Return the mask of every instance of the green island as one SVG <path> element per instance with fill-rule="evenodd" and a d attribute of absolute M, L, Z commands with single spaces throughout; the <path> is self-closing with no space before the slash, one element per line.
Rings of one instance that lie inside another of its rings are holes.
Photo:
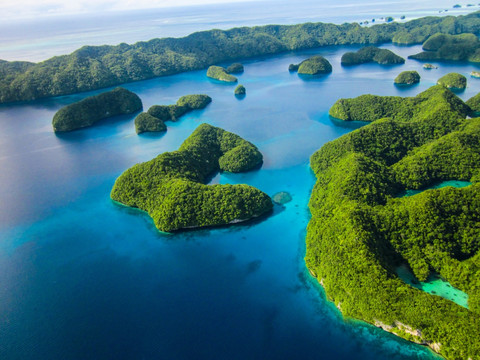
<path fill-rule="evenodd" d="M 318 55 L 309 58 L 303 61 L 299 64 L 290 64 L 289 71 L 298 71 L 299 74 L 308 75 L 312 75 L 327 74 L 332 72 L 332 67 L 328 60 L 322 56 Z"/>
<path fill-rule="evenodd" d="M 101 93 L 97 95 L 88 97 L 82 100 L 63 107 L 55 113 L 52 121 L 52 125 L 55 132 L 65 132 L 91 126 L 100 120 L 119 115 L 134 113 L 142 109 L 142 103 L 140 98 L 135 93 L 120 87 L 107 92 Z"/>
<path fill-rule="evenodd" d="M 225 82 L 229 82 L 233 83 L 238 81 L 238 79 L 234 76 L 228 73 L 226 69 L 222 67 L 213 65 L 208 68 L 207 73 L 207 77 L 217 80 Z"/>
<path fill-rule="evenodd" d="M 234 63 L 232 64 L 226 68 L 226 72 L 229 74 L 239 74 L 244 72 L 244 68 L 243 64 L 239 63 Z"/>
<path fill-rule="evenodd" d="M 453 61 L 459 61 L 480 62 L 480 42 L 476 34 L 470 33 L 466 33 L 455 35 L 437 33 L 428 38 L 423 44 L 422 48 L 424 51 L 415 55 L 411 55 L 407 58 L 418 60 L 430 60 Z"/>
<path fill-rule="evenodd" d="M 262 155 L 254 145 L 234 134 L 207 124 L 202 124 L 186 139 L 177 151 L 163 153 L 149 161 L 135 165 L 123 173 L 116 181 L 111 192 L 111 198 L 124 205 L 146 211 L 152 218 L 159 231 L 169 232 L 183 229 L 232 224 L 249 220 L 267 214 L 272 210 L 273 204 L 269 196 L 256 188 L 246 185 L 206 185 L 211 176 L 218 171 L 239 172 L 249 171 L 261 165 L 263 159 Z"/>
<path fill-rule="evenodd" d="M 239 96 L 245 96 L 246 94 L 246 90 L 244 86 L 240 84 L 235 88 L 234 93 L 234 95 Z"/>
<path fill-rule="evenodd" d="M 394 79 L 394 83 L 400 85 L 412 85 L 420 82 L 420 76 L 418 72 L 416 71 L 403 71 Z"/>
<path fill-rule="evenodd" d="M 24 101 L 99 89 L 134 81 L 143 80 L 187 71 L 204 69 L 217 63 L 274 54 L 291 51 L 317 48 L 325 46 L 356 44 L 368 45 L 392 42 L 406 44 L 420 44 L 436 33 L 452 34 L 463 33 L 479 34 L 480 13 L 476 12 L 465 16 L 426 17 L 403 23 L 378 24 L 368 27 L 363 27 L 356 23 L 338 25 L 325 23 L 309 23 L 294 25 L 272 25 L 197 32 L 182 38 L 171 38 L 155 39 L 130 45 L 124 43 L 114 46 L 85 46 L 68 55 L 57 56 L 38 63 L 0 61 L 0 103 Z"/>
<path fill-rule="evenodd" d="M 423 68 L 427 70 L 437 69 L 438 67 L 432 64 L 428 63 L 427 63 L 423 65 Z"/>
<path fill-rule="evenodd" d="M 470 75 L 471 77 L 476 78 L 480 78 L 480 71 L 472 71 Z"/>
<path fill-rule="evenodd" d="M 446 87 L 436 85 L 412 98 L 388 97 L 364 95 L 354 99 L 339 99 L 329 113 L 343 120 L 364 120 L 372 123 L 326 144 L 310 158 L 310 163 L 317 179 L 309 204 L 312 217 L 307 229 L 305 262 L 310 272 L 324 287 L 327 298 L 335 303 L 344 316 L 365 321 L 408 340 L 425 345 L 448 359 L 478 359 L 480 355 L 480 338 L 474 335 L 480 333 L 480 200 L 480 118 L 467 119 L 472 109 Z M 411 286 L 400 278 L 397 272 L 399 265 L 409 270 L 418 282 L 424 282 L 433 274 L 437 274 L 451 285 L 468 295 L 468 308 Z M 461 188 L 448 187 L 427 190 L 413 196 L 398 197 L 407 189 L 421 189 L 446 180 L 469 181 L 472 185 Z"/>
<path fill-rule="evenodd" d="M 437 84 L 444 86 L 450 89 L 457 89 L 462 90 L 466 88 L 467 84 L 467 80 L 465 76 L 457 73 L 449 73 L 442 77 L 437 81 Z"/>
<path fill-rule="evenodd" d="M 159 132 L 166 131 L 165 121 L 178 121 L 180 117 L 191 111 L 205 108 L 212 100 L 208 95 L 202 94 L 197 94 L 193 95 L 187 95 L 180 98 L 175 105 L 154 105 L 150 107 L 146 113 L 139 114 L 135 120 L 135 126 L 137 134 L 145 132 Z"/>
<path fill-rule="evenodd" d="M 370 46 L 359 49 L 357 52 L 347 52 L 342 55 L 341 62 L 342 65 L 347 66 L 362 64 L 366 63 L 375 62 L 382 65 L 386 65 L 403 64 L 405 61 L 405 59 L 397 55 L 391 51 L 387 49 L 381 49 L 373 46 Z"/>

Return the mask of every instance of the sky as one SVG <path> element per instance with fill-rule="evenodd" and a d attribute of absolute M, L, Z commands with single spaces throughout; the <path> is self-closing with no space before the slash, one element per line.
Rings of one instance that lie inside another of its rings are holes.
<path fill-rule="evenodd" d="M 114 11 L 168 7 L 195 5 L 252 1 L 256 0 L 0 0 L 0 19 L 9 19 L 7 20 L 53 15 L 78 14 L 83 13 L 105 11 Z"/>

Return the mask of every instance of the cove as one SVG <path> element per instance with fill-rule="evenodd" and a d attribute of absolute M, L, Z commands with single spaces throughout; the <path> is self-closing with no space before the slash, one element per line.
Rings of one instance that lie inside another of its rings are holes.
<path fill-rule="evenodd" d="M 466 187 L 472 184 L 471 182 L 465 181 L 453 180 L 450 180 L 446 181 L 440 182 L 426 188 L 417 190 L 407 190 L 398 195 L 397 197 L 407 197 L 415 195 L 423 192 L 424 191 L 434 189 L 439 189 L 447 187 L 461 188 Z"/>
<path fill-rule="evenodd" d="M 468 309 L 468 295 L 462 291 L 453 287 L 450 283 L 441 278 L 438 274 L 434 274 L 430 275 L 426 282 L 419 282 L 405 264 L 396 268 L 396 272 L 400 279 L 411 286 L 430 294 L 442 297 Z"/>

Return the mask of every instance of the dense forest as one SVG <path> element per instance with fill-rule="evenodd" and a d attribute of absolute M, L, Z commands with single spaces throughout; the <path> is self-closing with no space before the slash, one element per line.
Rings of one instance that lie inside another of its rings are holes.
<path fill-rule="evenodd" d="M 436 33 L 451 34 L 473 33 L 478 35 L 480 31 L 480 13 L 473 13 L 465 16 L 427 17 L 403 23 L 392 23 L 363 27 L 356 23 L 338 25 L 322 23 L 308 23 L 297 25 L 274 25 L 236 28 L 224 31 L 216 30 L 198 32 L 182 38 L 171 38 L 155 39 L 130 45 L 123 43 L 116 46 L 85 46 L 68 55 L 54 57 L 45 61 L 38 63 L 0 61 L 0 103 L 23 101 L 98 89 L 135 81 L 187 71 L 206 68 L 211 65 L 238 59 L 331 45 L 356 44 L 379 44 L 389 42 L 408 44 L 420 44 Z"/>
<path fill-rule="evenodd" d="M 360 64 L 374 62 L 384 65 L 390 65 L 401 64 L 405 63 L 405 59 L 397 55 L 391 51 L 387 49 L 381 49 L 373 46 L 370 46 L 359 49 L 357 52 L 348 52 L 344 53 L 341 59 L 341 64 L 345 66 L 357 65 Z"/>
<path fill-rule="evenodd" d="M 480 62 L 480 42 L 477 36 L 478 34 L 467 33 L 456 35 L 437 33 L 429 38 L 424 42 L 422 47 L 424 51 L 418 54 L 409 56 L 409 58 L 419 60 L 461 61 Z"/>
<path fill-rule="evenodd" d="M 259 166 L 263 160 L 262 155 L 254 145 L 234 134 L 207 124 L 202 124 L 186 139 L 177 151 L 163 153 L 148 162 L 138 164 L 127 170 L 117 179 L 111 192 L 111 198 L 125 205 L 141 209 L 148 212 L 158 229 L 162 231 L 173 231 L 181 229 L 230 224 L 251 219 L 265 214 L 272 210 L 273 205 L 269 196 L 256 188 L 246 185 L 204 185 L 216 171 L 243 172 Z"/>
<path fill-rule="evenodd" d="M 317 178 L 309 205 L 312 215 L 307 231 L 306 263 L 311 272 L 324 286 L 328 298 L 333 301 L 345 316 L 362 319 L 410 340 L 427 345 L 449 359 L 480 359 L 480 341 L 476 334 L 480 334 L 480 202 L 480 118 L 466 119 L 472 110 L 460 99 L 445 87 L 437 85 L 412 98 L 388 97 L 365 95 L 358 98 L 339 100 L 330 113 L 344 120 L 368 120 L 370 124 L 326 144 L 311 157 L 311 166 Z M 432 273 L 437 273 L 469 296 L 467 309 L 441 297 L 432 295 L 407 285 L 397 276 L 396 267 L 406 264 L 418 279 L 423 281 Z M 470 181 L 472 185 L 459 189 L 450 187 L 424 191 L 411 197 L 397 197 L 407 189 L 422 189 L 431 184 L 452 179 Z"/>
<path fill-rule="evenodd" d="M 124 114 L 130 114 L 138 111 L 142 109 L 142 101 L 136 94 L 123 88 L 119 87 L 107 92 L 104 92 L 97 95 L 88 97 L 82 100 L 63 107 L 57 111 L 52 120 L 52 125 L 55 132 L 61 132 L 70 131 L 90 126 L 103 119 Z"/>

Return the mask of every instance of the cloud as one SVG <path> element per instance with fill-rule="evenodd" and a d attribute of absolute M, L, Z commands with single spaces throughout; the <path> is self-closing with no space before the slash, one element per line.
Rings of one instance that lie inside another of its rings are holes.
<path fill-rule="evenodd" d="M 13 20 L 23 18 L 57 15 L 74 14 L 78 14 L 102 11 L 114 11 L 168 7 L 207 4 L 218 3 L 239 2 L 243 0 L 78 0 L 74 1 L 56 0 L 2 0 L 0 3 L 0 20 Z"/>

